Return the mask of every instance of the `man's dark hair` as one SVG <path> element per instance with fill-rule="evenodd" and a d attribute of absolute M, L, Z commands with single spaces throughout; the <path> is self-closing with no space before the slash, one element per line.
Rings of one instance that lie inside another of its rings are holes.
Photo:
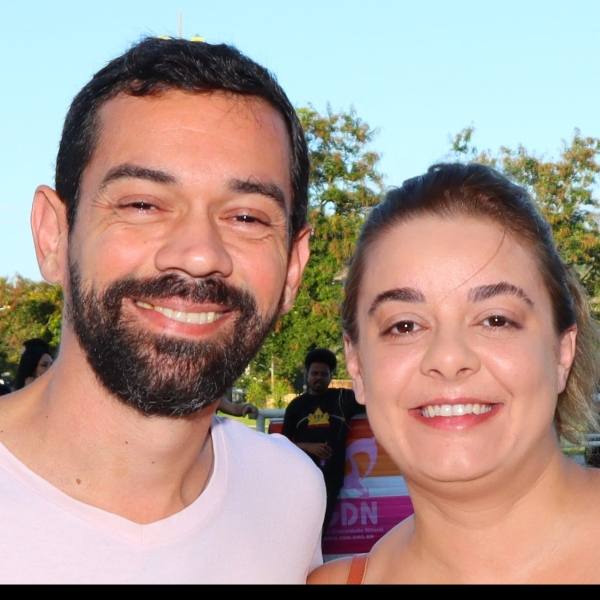
<path fill-rule="evenodd" d="M 331 372 L 335 371 L 337 364 L 337 359 L 333 352 L 327 349 L 322 348 L 318 348 L 311 351 L 306 355 L 305 362 L 305 367 L 308 372 L 312 363 L 321 363 L 326 364 L 329 368 Z"/>
<path fill-rule="evenodd" d="M 309 160 L 307 147 L 301 124 L 292 105 L 272 74 L 233 47 L 224 44 L 216 45 L 179 39 L 146 38 L 98 71 L 91 80 L 74 98 L 66 117 L 56 163 L 55 184 L 58 195 L 66 205 L 69 228 L 72 230 L 75 220 L 82 175 L 91 158 L 98 140 L 98 112 L 103 104 L 121 94 L 132 96 L 152 96 L 171 90 L 178 90 L 198 93 L 223 92 L 262 99 L 278 111 L 285 123 L 291 143 L 292 213 L 288 227 L 291 241 L 306 222 L 308 195 Z"/>

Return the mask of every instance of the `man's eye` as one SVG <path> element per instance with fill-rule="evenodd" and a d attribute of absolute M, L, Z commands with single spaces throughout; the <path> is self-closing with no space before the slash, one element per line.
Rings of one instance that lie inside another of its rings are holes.
<path fill-rule="evenodd" d="M 126 205 L 126 207 L 127 207 L 142 211 L 149 211 L 155 209 L 155 206 L 147 202 L 141 201 L 137 201 L 139 202 L 132 202 Z"/>
<path fill-rule="evenodd" d="M 244 214 L 233 217 L 236 222 L 251 224 L 257 223 L 261 224 L 265 224 L 265 221 L 258 218 L 252 215 Z"/>

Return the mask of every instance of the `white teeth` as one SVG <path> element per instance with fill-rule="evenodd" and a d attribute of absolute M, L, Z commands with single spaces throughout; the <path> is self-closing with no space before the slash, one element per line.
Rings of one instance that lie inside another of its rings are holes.
<path fill-rule="evenodd" d="M 142 308 L 155 310 L 168 318 L 178 322 L 196 324 L 203 324 L 212 323 L 220 318 L 223 314 L 215 312 L 189 312 L 178 311 L 164 307 L 152 305 L 142 301 L 136 301 L 136 304 Z"/>
<path fill-rule="evenodd" d="M 459 404 L 460 405 L 453 405 L 452 410 L 452 414 L 453 416 L 457 416 L 464 415 L 465 408 L 464 406 Z"/>
<path fill-rule="evenodd" d="M 445 417 L 452 416 L 452 406 L 450 405 L 442 405 L 441 408 L 441 416 Z"/>
<path fill-rule="evenodd" d="M 445 417 L 460 416 L 471 414 L 480 415 L 492 410 L 493 406 L 489 404 L 456 404 L 452 405 L 427 405 L 421 409 L 421 413 L 424 417 L 429 418 L 437 416 Z"/>

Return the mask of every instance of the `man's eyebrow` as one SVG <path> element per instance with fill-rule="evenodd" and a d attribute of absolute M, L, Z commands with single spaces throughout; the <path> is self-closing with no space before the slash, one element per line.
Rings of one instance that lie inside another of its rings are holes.
<path fill-rule="evenodd" d="M 514 296 L 522 300 L 528 305 L 530 309 L 534 309 L 534 303 L 524 290 L 520 287 L 506 282 L 500 282 L 495 284 L 485 285 L 474 288 L 469 291 L 468 298 L 470 302 L 480 302 L 499 295 L 507 295 Z"/>
<path fill-rule="evenodd" d="M 158 183 L 170 185 L 174 185 L 179 184 L 179 180 L 174 176 L 167 172 L 138 166 L 133 164 L 126 163 L 117 166 L 109 170 L 102 180 L 97 191 L 102 192 L 110 183 L 122 179 L 141 179 Z"/>
<path fill-rule="evenodd" d="M 396 288 L 385 291 L 377 295 L 369 308 L 368 315 L 372 316 L 375 311 L 382 303 L 390 301 L 396 301 L 414 303 L 424 303 L 426 300 L 424 294 L 418 290 L 408 287 Z"/>
<path fill-rule="evenodd" d="M 261 182 L 254 179 L 243 180 L 234 178 L 229 181 L 229 191 L 247 194 L 259 194 L 273 199 L 287 213 L 288 208 L 283 190 L 278 185 L 271 183 Z"/>

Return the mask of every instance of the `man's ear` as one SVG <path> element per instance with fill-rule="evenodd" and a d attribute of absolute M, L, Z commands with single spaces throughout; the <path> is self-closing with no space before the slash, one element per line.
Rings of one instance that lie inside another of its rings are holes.
<path fill-rule="evenodd" d="M 564 391 L 574 359 L 576 350 L 577 326 L 575 325 L 562 334 L 559 341 L 558 353 L 557 376 L 557 390 L 559 394 Z"/>
<path fill-rule="evenodd" d="M 280 314 L 284 314 L 290 311 L 297 295 L 303 272 L 310 256 L 309 242 L 312 229 L 309 225 L 305 225 L 294 239 L 289 256 L 286 279 L 282 304 Z"/>
<path fill-rule="evenodd" d="M 66 207 L 55 191 L 47 186 L 39 186 L 35 192 L 31 216 L 31 224 L 38 263 L 41 273 L 45 280 L 51 283 L 62 282 L 66 272 L 67 260 L 68 230 Z"/>
<path fill-rule="evenodd" d="M 347 334 L 344 333 L 344 341 L 347 369 L 353 381 L 353 390 L 354 390 L 357 402 L 363 405 L 366 404 L 364 383 L 358 350 L 355 344 L 350 339 Z"/>

